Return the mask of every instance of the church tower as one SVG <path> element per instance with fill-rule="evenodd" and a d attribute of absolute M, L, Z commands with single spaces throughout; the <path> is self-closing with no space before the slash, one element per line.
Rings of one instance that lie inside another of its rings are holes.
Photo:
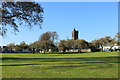
<path fill-rule="evenodd" d="M 72 32 L 72 39 L 74 40 L 78 39 L 78 32 L 79 31 L 75 30 L 75 27 L 74 30 Z"/>

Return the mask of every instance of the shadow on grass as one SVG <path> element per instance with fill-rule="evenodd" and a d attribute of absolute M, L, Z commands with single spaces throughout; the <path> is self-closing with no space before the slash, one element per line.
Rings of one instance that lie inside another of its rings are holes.
<path fill-rule="evenodd" d="M 117 57 L 89 57 L 75 58 L 20 58 L 8 57 L 4 57 L 2 58 L 3 62 L 3 63 L 8 62 L 9 62 L 9 59 L 11 61 L 12 59 L 12 62 L 16 62 L 21 63 L 19 62 L 24 61 L 25 63 L 25 61 L 40 62 L 59 62 L 57 63 L 62 62 L 67 62 L 62 64 L 77 64 L 92 63 L 105 63 L 103 64 L 110 63 L 119 63 L 119 60 L 118 60 L 120 57 L 116 56 Z M 1 65 L 4 66 L 17 66 L 32 65 L 42 65 L 40 64 L 16 64 L 14 65 Z M 74 62 L 78 62 L 79 63 L 74 63 Z"/>
<path fill-rule="evenodd" d="M 0 65 L 1 66 L 21 66 L 32 65 L 42 65 L 40 64 L 13 64 L 11 65 Z"/>
<path fill-rule="evenodd" d="M 47 52 L 49 53 L 46 52 L 45 54 L 81 54 L 77 52 Z M 34 53 L 37 54 L 43 54 L 45 53 Z"/>

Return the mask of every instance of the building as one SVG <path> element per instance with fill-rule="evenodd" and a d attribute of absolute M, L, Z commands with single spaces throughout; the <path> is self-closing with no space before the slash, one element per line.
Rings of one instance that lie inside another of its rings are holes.
<path fill-rule="evenodd" d="M 109 46 L 103 46 L 102 50 L 103 48 L 103 51 L 120 51 L 120 46 L 116 45 L 111 45 Z"/>
<path fill-rule="evenodd" d="M 75 27 L 74 30 L 72 32 L 72 39 L 74 40 L 78 39 L 78 33 L 79 33 L 76 29 L 75 31 Z"/>

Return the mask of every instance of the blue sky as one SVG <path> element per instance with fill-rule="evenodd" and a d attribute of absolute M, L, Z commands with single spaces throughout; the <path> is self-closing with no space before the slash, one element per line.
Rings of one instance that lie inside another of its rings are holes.
<path fill-rule="evenodd" d="M 30 43 L 34 41 L 38 40 L 39 36 L 44 33 L 48 31 L 55 31 L 58 33 L 59 37 L 60 40 L 69 38 L 70 40 L 72 37 L 71 32 L 74 28 L 79 31 L 79 39 L 83 39 L 87 41 L 91 41 L 95 39 L 101 38 L 106 36 L 110 36 L 113 37 L 118 31 L 118 3 L 116 2 L 42 2 L 40 3 L 43 8 L 44 8 L 44 12 L 43 17 L 44 15 L 44 21 L 42 24 L 42 29 L 39 29 L 39 26 L 35 26 L 34 28 L 30 29 L 26 27 L 22 26 L 19 27 L 20 32 L 15 35 L 10 32 L 12 31 L 10 28 L 7 34 L 7 36 L 2 39 L 2 45 L 5 45 L 12 42 L 18 44 L 23 41 L 27 42 L 25 43 Z"/>

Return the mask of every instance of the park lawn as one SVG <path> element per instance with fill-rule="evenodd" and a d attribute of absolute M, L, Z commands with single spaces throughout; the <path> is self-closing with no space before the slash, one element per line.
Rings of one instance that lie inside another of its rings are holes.
<path fill-rule="evenodd" d="M 25 53 L 21 54 L 15 54 L 3 53 L 2 56 L 2 77 L 5 78 L 118 78 L 118 52 L 93 52 L 89 53 L 78 53 L 60 54 L 56 53 L 38 54 Z"/>

